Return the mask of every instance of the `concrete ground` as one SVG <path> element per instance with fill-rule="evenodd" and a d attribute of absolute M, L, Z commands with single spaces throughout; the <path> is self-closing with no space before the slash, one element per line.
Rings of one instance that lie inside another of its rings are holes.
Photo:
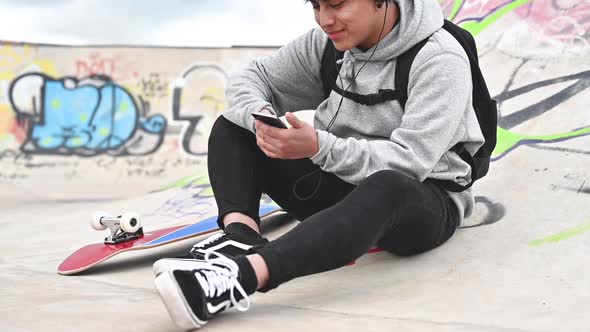
<path fill-rule="evenodd" d="M 590 251 L 590 172 L 588 168 L 590 142 L 586 136 L 559 143 L 520 146 L 493 162 L 489 176 L 476 184 L 476 210 L 451 240 L 435 250 L 418 256 L 402 258 L 383 252 L 363 256 L 353 265 L 329 272 L 294 280 L 269 293 L 252 295 L 252 307 L 246 314 L 230 309 L 205 327 L 205 331 L 290 331 L 313 330 L 344 331 L 590 331 L 590 267 L 588 255 Z M 100 241 L 104 235 L 90 229 L 88 223 L 93 210 L 117 212 L 133 210 L 146 216 L 144 224 L 155 228 L 166 224 L 188 222 L 178 216 L 190 216 L 192 196 L 202 189 L 189 186 L 178 186 L 153 192 L 153 185 L 119 186 L 86 186 L 69 183 L 53 183 L 48 177 L 48 183 L 3 183 L 0 189 L 0 230 L 2 237 L 0 244 L 0 317 L 3 331 L 177 331 L 154 288 L 151 267 L 156 259 L 177 255 L 189 249 L 194 240 L 147 251 L 123 254 L 80 275 L 60 277 L 55 270 L 62 260 L 81 246 Z M 269 238 L 275 238 L 295 225 L 296 221 L 279 217 L 271 222 Z M 575 128 L 589 121 L 588 113 L 581 117 L 560 117 L 559 126 Z M 527 132 L 542 132 L 551 121 L 527 122 Z"/>
<path fill-rule="evenodd" d="M 299 331 L 303 330 L 374 331 L 392 330 L 413 331 L 589 331 L 590 293 L 590 215 L 588 189 L 583 179 L 588 178 L 588 156 L 561 154 L 549 159 L 547 151 L 524 146 L 520 151 L 494 163 L 490 176 L 477 185 L 477 210 L 449 242 L 436 250 L 414 257 L 402 258 L 386 253 L 367 254 L 352 265 L 333 271 L 292 281 L 267 294 L 257 294 L 252 297 L 253 306 L 246 314 L 231 309 L 207 325 L 206 331 Z M 28 197 L 36 189 L 3 186 L 4 198 L 0 226 L 2 234 L 0 268 L 1 301 L 0 314 L 4 331 L 138 331 L 176 331 L 153 286 L 151 264 L 158 259 L 187 251 L 193 240 L 150 251 L 123 254 L 81 275 L 60 277 L 55 269 L 63 259 L 80 246 L 99 241 L 102 235 L 89 229 L 88 220 L 93 210 L 119 211 L 131 209 L 150 216 L 146 221 L 159 219 L 152 213 L 170 197 L 179 197 L 180 188 L 111 201 L 105 198 L 86 201 L 53 200 L 18 203 L 19 196 Z M 268 224 L 275 226 L 268 235 L 273 239 L 296 223 L 282 216 Z"/>

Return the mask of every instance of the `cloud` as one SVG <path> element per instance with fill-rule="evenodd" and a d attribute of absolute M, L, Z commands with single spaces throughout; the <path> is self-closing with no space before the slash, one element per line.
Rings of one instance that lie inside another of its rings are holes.
<path fill-rule="evenodd" d="M 315 26 L 312 12 L 300 2 L 293 1 L 289 4 L 284 4 L 277 8 L 265 8 L 262 3 L 268 1 L 252 1 L 259 6 L 246 5 L 250 2 L 245 1 L 228 11 L 213 13 L 202 11 L 196 11 L 192 17 L 168 22 L 159 27 L 155 34 L 154 39 L 161 40 L 168 38 L 169 43 L 177 45 L 185 41 L 191 44 L 205 44 L 215 46 L 240 45 L 282 45 L 304 33 Z"/>
<path fill-rule="evenodd" d="M 50 43 L 83 44 L 124 44 L 147 45 L 204 46 L 239 45 L 282 45 L 316 25 L 310 7 L 299 0 L 283 0 L 279 6 L 276 0 L 263 0 L 235 1 L 225 0 L 209 1 L 187 0 L 145 0 L 141 2 L 128 0 L 55 0 L 51 1 L 33 0 L 21 0 L 17 1 L 0 0 L 0 39 L 16 41 L 28 41 Z"/>

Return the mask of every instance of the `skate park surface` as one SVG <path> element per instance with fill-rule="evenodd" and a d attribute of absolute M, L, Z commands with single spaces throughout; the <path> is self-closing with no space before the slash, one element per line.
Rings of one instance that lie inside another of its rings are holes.
<path fill-rule="evenodd" d="M 498 143 L 488 176 L 475 184 L 476 208 L 451 240 L 437 249 L 413 257 L 400 257 L 384 252 L 368 253 L 350 265 L 328 272 L 293 280 L 268 293 L 251 295 L 252 307 L 244 313 L 231 308 L 205 326 L 202 331 L 590 331 L 590 154 L 590 70 L 590 4 L 584 1 L 440 1 L 447 17 L 471 30 L 478 42 L 481 66 L 493 96 L 499 101 Z M 151 250 L 123 254 L 76 276 L 61 276 L 55 271 L 60 262 L 80 246 L 101 241 L 106 234 L 92 230 L 89 225 L 92 212 L 102 210 L 117 214 L 134 210 L 142 215 L 145 228 L 186 223 L 199 217 L 199 197 L 212 195 L 206 177 L 206 142 L 211 125 L 227 105 L 223 95 L 225 79 L 251 59 L 271 53 L 274 48 L 200 48 L 79 47 L 2 43 L 0 50 L 0 242 L 0 319 L 3 331 L 177 331 L 154 288 L 151 266 L 157 259 L 185 253 L 196 240 L 190 240 Z M 119 104 L 93 120 L 99 128 L 85 136 L 79 133 L 89 124 L 85 107 L 102 109 L 102 101 L 86 91 L 116 91 Z M 297 225 L 297 221 L 281 214 L 266 222 L 263 231 L 272 240 Z"/>

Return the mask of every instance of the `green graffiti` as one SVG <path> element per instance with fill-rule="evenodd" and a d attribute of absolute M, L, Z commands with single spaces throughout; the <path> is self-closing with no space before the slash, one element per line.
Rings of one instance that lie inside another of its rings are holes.
<path fill-rule="evenodd" d="M 549 143 L 582 136 L 590 135 L 590 127 L 580 129 L 570 132 L 547 135 L 523 135 L 509 131 L 499 127 L 497 129 L 497 143 L 491 158 L 496 159 L 501 157 L 515 148 L 520 145 L 535 143 Z"/>
<path fill-rule="evenodd" d="M 558 242 L 572 237 L 577 236 L 583 233 L 590 231 L 590 223 L 586 223 L 588 224 L 579 225 L 570 229 L 565 230 L 561 232 L 544 238 L 535 240 L 529 243 L 529 246 L 533 247 L 537 247 L 544 244 Z"/>
<path fill-rule="evenodd" d="M 464 0 L 454 0 L 453 8 L 452 8 L 451 12 L 447 18 L 448 20 L 453 21 L 457 15 L 463 4 Z M 445 0 L 441 0 L 441 2 L 443 1 Z"/>
<path fill-rule="evenodd" d="M 461 22 L 460 26 L 470 32 L 475 36 L 480 33 L 488 27 L 496 22 L 505 15 L 534 0 L 517 0 L 507 4 L 484 18 L 480 22 L 476 19 L 472 19 Z M 456 0 L 453 9 L 454 10 L 459 7 L 463 4 L 458 4 L 458 2 L 464 2 L 464 0 Z M 457 15 L 456 11 L 454 14 Z"/>
<path fill-rule="evenodd" d="M 495 149 L 492 154 L 492 159 L 497 160 L 515 148 L 521 145 L 536 143 L 549 143 L 583 136 L 590 135 L 590 127 L 588 127 L 569 132 L 547 135 L 522 135 L 502 128 L 497 126 L 497 143 Z M 468 17 L 463 19 L 458 24 L 475 36 L 483 31 L 509 13 L 535 0 L 515 0 L 504 4 L 495 10 L 482 17 Z M 455 21 L 466 4 L 469 0 L 452 0 L 452 8 L 447 18 L 452 21 Z M 451 0 L 439 0 L 439 4 L 451 3 Z"/>
<path fill-rule="evenodd" d="M 460 26 L 470 32 L 475 36 L 496 22 L 505 15 L 534 0 L 517 0 L 506 4 L 502 7 L 496 10 L 484 18 L 473 18 L 467 19 L 459 23 Z M 454 21 L 467 0 L 454 0 L 452 9 L 447 18 L 449 20 Z M 439 0 L 439 4 L 443 4 L 446 0 Z"/>

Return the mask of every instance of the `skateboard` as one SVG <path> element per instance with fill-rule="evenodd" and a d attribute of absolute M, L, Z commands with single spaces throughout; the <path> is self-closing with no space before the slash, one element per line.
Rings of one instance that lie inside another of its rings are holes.
<path fill-rule="evenodd" d="M 97 230 L 110 230 L 111 234 L 101 243 L 90 244 L 79 249 L 66 258 L 58 267 L 57 272 L 62 275 L 73 275 L 89 269 L 112 257 L 124 252 L 138 250 L 145 250 L 161 246 L 218 231 L 217 216 L 208 217 L 191 224 L 170 227 L 144 232 L 141 218 L 138 214 L 131 212 L 114 217 L 110 217 L 102 212 L 97 212 L 92 219 L 91 226 Z M 265 203 L 261 205 L 259 212 L 261 218 L 283 211 L 277 205 Z"/>

